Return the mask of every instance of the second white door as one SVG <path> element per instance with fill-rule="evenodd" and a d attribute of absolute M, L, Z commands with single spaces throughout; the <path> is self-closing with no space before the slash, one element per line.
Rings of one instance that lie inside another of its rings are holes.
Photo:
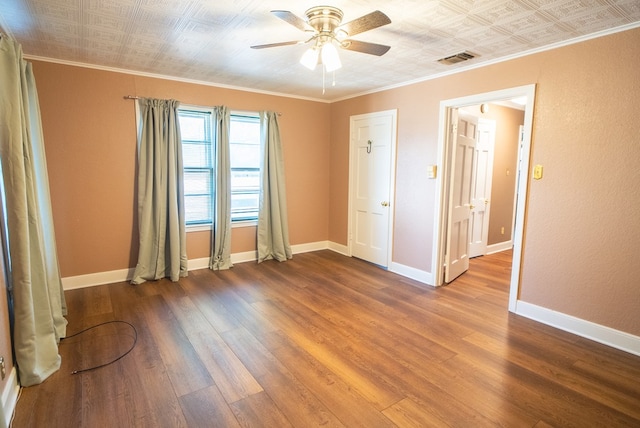
<path fill-rule="evenodd" d="M 490 208 L 490 199 L 492 183 L 495 133 L 496 124 L 494 120 L 478 119 L 478 129 L 475 150 L 472 176 L 471 195 L 471 200 L 470 204 L 471 212 L 469 236 L 470 237 L 469 250 L 469 258 L 485 255 L 487 251 Z"/>
<path fill-rule="evenodd" d="M 450 121 L 452 125 L 451 130 L 449 156 L 450 167 L 448 191 L 447 230 L 445 246 L 445 260 L 444 279 L 447 284 L 469 269 L 469 238 L 471 210 L 471 189 L 477 131 L 477 118 L 456 109 L 452 109 Z"/>

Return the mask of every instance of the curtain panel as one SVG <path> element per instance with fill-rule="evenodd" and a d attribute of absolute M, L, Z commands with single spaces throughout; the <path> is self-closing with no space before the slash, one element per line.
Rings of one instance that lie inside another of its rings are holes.
<path fill-rule="evenodd" d="M 214 170 L 215 182 L 212 212 L 213 212 L 213 224 L 211 250 L 209 266 L 211 270 L 224 270 L 232 267 L 231 256 L 231 176 L 230 153 L 230 110 L 225 106 L 219 106 L 214 109 L 216 125 Z"/>
<path fill-rule="evenodd" d="M 286 195 L 284 169 L 284 161 L 277 117 L 277 113 L 271 112 L 261 112 L 261 134 L 262 154 L 261 177 L 261 190 L 259 204 L 257 235 L 257 243 L 258 263 L 271 258 L 282 262 L 293 257 L 289 241 Z"/>
<path fill-rule="evenodd" d="M 58 353 L 58 341 L 66 335 L 66 304 L 58 264 L 49 191 L 49 185 L 37 92 L 31 64 L 23 60 L 21 46 L 15 41 L 5 36 L 0 36 L 0 154 L 5 194 L 7 234 L 10 259 L 9 300 L 13 302 L 12 314 L 13 344 L 21 386 L 28 386 L 40 383 L 60 368 L 61 359 Z"/>
<path fill-rule="evenodd" d="M 140 124 L 138 140 L 138 207 L 139 249 L 138 260 L 131 283 L 137 284 L 166 277 L 175 282 L 181 277 L 187 276 L 188 264 L 186 252 L 186 240 L 182 148 L 178 115 L 179 101 L 142 98 L 138 102 L 140 113 Z"/>

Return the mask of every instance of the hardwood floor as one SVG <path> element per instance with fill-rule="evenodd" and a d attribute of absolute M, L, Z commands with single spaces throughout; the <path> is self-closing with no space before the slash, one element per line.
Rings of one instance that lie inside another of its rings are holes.
<path fill-rule="evenodd" d="M 346 427 L 497 427 L 609 427 L 640 426 L 640 358 L 509 313 L 507 309 L 511 253 L 507 252 L 472 259 L 470 271 L 449 286 L 435 289 L 396 275 L 369 264 L 328 251 L 299 254 L 288 262 L 242 263 L 227 271 L 194 270 L 177 284 L 166 280 L 134 286 L 123 283 L 67 291 L 69 334 L 106 321 L 119 320 L 131 323 L 137 331 L 137 342 L 131 353 L 109 366 L 75 375 L 70 372 L 110 361 L 131 347 L 135 336 L 131 326 L 112 322 L 61 342 L 62 368 L 41 385 L 22 389 L 12 427 L 236 427 L 240 426 L 279 427 L 341 426 Z"/>

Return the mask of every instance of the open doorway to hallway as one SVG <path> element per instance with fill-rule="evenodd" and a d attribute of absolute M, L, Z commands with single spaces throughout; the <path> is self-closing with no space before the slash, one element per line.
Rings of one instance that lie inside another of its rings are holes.
<path fill-rule="evenodd" d="M 442 167 L 442 174 L 438 177 L 439 183 L 436 207 L 439 217 L 434 231 L 437 238 L 434 244 L 434 281 L 436 286 L 443 285 L 446 281 L 451 281 L 458 275 L 447 275 L 447 270 L 455 266 L 456 274 L 460 274 L 469 268 L 469 228 L 472 212 L 477 202 L 472 203 L 471 183 L 462 180 L 470 180 L 474 166 L 474 160 L 468 160 L 473 154 L 468 148 L 458 149 L 458 139 L 465 141 L 466 137 L 459 132 L 458 119 L 460 111 L 464 109 L 472 109 L 480 105 L 506 101 L 521 97 L 526 98 L 521 143 L 518 148 L 518 155 L 515 165 L 516 171 L 512 171 L 514 165 L 499 172 L 510 175 L 514 190 L 511 199 L 512 237 L 511 241 L 513 252 L 510 277 L 509 310 L 513 311 L 517 300 L 524 225 L 524 216 L 529 168 L 529 161 L 535 85 L 526 86 L 465 97 L 441 102 L 440 119 L 439 156 Z M 500 225 L 498 230 L 502 235 L 511 227 Z M 516 174 L 515 181 L 511 174 Z"/>

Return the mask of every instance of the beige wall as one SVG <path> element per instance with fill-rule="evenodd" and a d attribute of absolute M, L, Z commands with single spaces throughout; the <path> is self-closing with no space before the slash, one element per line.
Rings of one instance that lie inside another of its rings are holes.
<path fill-rule="evenodd" d="M 534 83 L 537 87 L 533 122 L 532 163 L 544 165 L 544 179 L 529 182 L 520 296 L 523 301 L 636 335 L 640 335 L 640 265 L 637 261 L 640 250 L 640 223 L 636 215 L 640 210 L 640 150 L 635 123 L 640 115 L 640 80 L 640 28 L 409 86 L 332 104 L 330 240 L 346 244 L 349 115 L 398 108 L 398 135 L 394 243 L 393 261 L 431 273 L 435 187 L 435 181 L 427 178 L 426 165 L 437 163 L 438 110 L 440 101 Z"/>
<path fill-rule="evenodd" d="M 137 237 L 134 188 L 136 164 L 136 138 L 134 101 L 122 99 L 126 95 L 179 99 L 182 103 L 206 106 L 225 105 L 238 110 L 273 110 L 283 113 L 279 120 L 285 160 L 291 244 L 326 241 L 328 232 L 329 178 L 328 140 L 329 104 L 131 75 L 36 61 L 34 71 L 38 88 L 50 182 L 53 212 L 61 272 L 64 277 L 117 270 L 135 266 L 137 258 Z M 210 249 L 210 232 L 188 233 L 187 251 L 190 259 L 208 257 Z M 237 228 L 232 231 L 232 252 L 237 253 L 255 249 L 255 228 Z"/>

